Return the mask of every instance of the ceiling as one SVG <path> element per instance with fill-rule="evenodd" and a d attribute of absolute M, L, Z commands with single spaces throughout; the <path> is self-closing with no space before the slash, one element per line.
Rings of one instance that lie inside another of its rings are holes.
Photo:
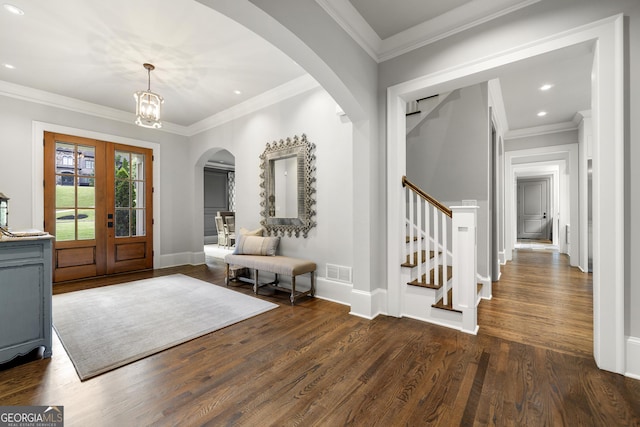
<path fill-rule="evenodd" d="M 151 90 L 164 96 L 163 121 L 187 127 L 306 74 L 305 70 L 269 43 L 233 21 L 194 0 L 112 0 L 108 2 L 88 2 L 84 0 L 50 0 L 39 2 L 24 0 L 6 0 L 22 9 L 25 15 L 17 16 L 0 8 L 0 94 L 4 87 L 37 89 L 28 95 L 31 99 L 55 94 L 133 114 L 135 110 L 133 92 L 147 88 L 147 73 L 142 64 L 148 61 L 157 67 L 151 74 Z M 540 0 L 447 0 L 316 0 L 377 61 L 405 51 L 404 44 L 409 43 L 415 48 L 436 40 L 455 29 L 459 31 Z M 591 47 L 556 55 L 547 55 L 501 72 L 500 77 L 510 130 L 570 121 L 577 111 L 589 109 Z M 537 89 L 544 81 L 555 85 L 544 95 Z M 534 114 L 543 109 L 549 112 L 541 119 Z"/>
<path fill-rule="evenodd" d="M 250 31 L 211 9 L 193 0 L 111 0 L 107 1 L 61 0 L 34 1 L 22 0 L 7 0 L 24 11 L 24 15 L 16 16 L 0 8 L 0 80 L 125 111 L 135 112 L 133 92 L 147 89 L 147 73 L 142 64 L 149 61 L 157 68 L 151 72 L 151 90 L 164 97 L 163 120 L 183 126 L 188 126 L 302 75 L 306 72 L 280 51 Z M 16 69 L 7 69 L 3 64 L 11 64 Z"/>
<path fill-rule="evenodd" d="M 386 39 L 411 28 L 426 21 L 435 19 L 450 11 L 466 4 L 471 3 L 471 0 L 402 0 L 401 2 L 390 0 L 349 0 L 349 1 L 375 32 L 380 39 Z"/>

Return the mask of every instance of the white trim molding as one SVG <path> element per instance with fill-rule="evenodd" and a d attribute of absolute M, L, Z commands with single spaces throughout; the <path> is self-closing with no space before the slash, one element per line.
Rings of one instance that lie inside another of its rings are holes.
<path fill-rule="evenodd" d="M 308 74 L 297 78 L 193 124 L 189 126 L 183 126 L 169 122 L 163 121 L 163 126 L 155 131 L 169 133 L 189 137 L 249 114 L 320 86 L 319 83 Z M 48 92 L 23 86 L 0 80 L 0 96 L 4 96 L 17 99 L 115 121 L 134 125 L 135 114 L 130 112 L 120 110 Z"/>
<path fill-rule="evenodd" d="M 370 320 L 382 314 L 386 314 L 386 310 L 387 290 L 377 288 L 371 292 L 353 289 L 351 293 L 350 314 Z"/>
<path fill-rule="evenodd" d="M 640 338 L 628 336 L 626 339 L 626 361 L 627 359 L 626 369 L 624 375 L 628 377 L 640 380 Z"/>
<path fill-rule="evenodd" d="M 354 286 L 351 284 L 329 280 L 324 277 L 316 277 L 316 288 L 315 297 L 325 300 L 348 306 L 350 305 L 351 294 Z"/>
<path fill-rule="evenodd" d="M 505 132 L 504 139 L 509 140 L 551 134 L 561 132 L 577 130 L 580 124 L 573 121 L 569 122 L 557 123 L 553 124 L 514 130 L 509 130 Z"/>
<path fill-rule="evenodd" d="M 382 62 L 464 31 L 492 20 L 539 2 L 541 0 L 476 0 L 450 10 L 443 14 L 386 38 L 382 40 L 348 0 L 315 0 L 338 24 L 348 34 L 378 63 Z"/>

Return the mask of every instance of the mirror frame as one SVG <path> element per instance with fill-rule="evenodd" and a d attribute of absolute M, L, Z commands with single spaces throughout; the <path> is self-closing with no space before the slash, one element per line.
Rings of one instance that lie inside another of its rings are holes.
<path fill-rule="evenodd" d="M 305 134 L 299 138 L 296 134 L 293 138 L 267 143 L 264 152 L 260 155 L 261 179 L 260 206 L 262 219 L 260 223 L 267 231 L 269 235 L 285 235 L 298 237 L 302 234 L 306 238 L 310 229 L 317 225 L 313 218 L 316 214 L 314 208 L 315 202 L 315 191 L 314 184 L 316 180 L 314 175 L 315 169 L 315 144 L 309 142 Z M 269 211 L 273 209 L 269 200 L 273 199 L 275 191 L 275 181 L 273 171 L 274 161 L 296 156 L 297 162 L 297 198 L 298 218 L 281 218 L 270 216 Z"/>

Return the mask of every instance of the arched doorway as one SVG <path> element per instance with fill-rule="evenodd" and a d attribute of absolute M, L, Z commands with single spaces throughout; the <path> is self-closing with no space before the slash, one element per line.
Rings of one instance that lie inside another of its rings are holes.
<path fill-rule="evenodd" d="M 224 229 L 220 227 L 223 224 L 228 212 L 235 212 L 235 156 L 225 149 L 212 149 L 216 151 L 208 156 L 203 168 L 203 205 L 204 245 L 214 244 L 221 246 L 230 247 L 232 242 L 228 242 L 226 238 Z M 222 218 L 222 223 L 216 221 L 216 217 Z"/>

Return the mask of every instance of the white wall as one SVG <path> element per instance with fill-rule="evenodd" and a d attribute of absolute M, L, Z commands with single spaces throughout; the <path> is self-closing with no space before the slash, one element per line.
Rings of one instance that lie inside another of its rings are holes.
<path fill-rule="evenodd" d="M 489 124 L 487 83 L 483 83 L 454 91 L 418 126 L 407 135 L 406 162 L 408 179 L 415 183 L 426 192 L 438 200 L 449 204 L 462 205 L 462 200 L 475 199 L 480 207 L 478 211 L 478 273 L 487 280 L 491 276 L 489 266 L 489 251 L 490 247 L 488 206 L 489 190 Z"/>
<path fill-rule="evenodd" d="M 348 294 L 339 296 L 327 287 L 341 287 L 341 285 L 324 281 L 326 263 L 352 267 L 354 248 L 358 243 L 352 237 L 354 216 L 352 199 L 354 190 L 351 169 L 353 160 L 352 125 L 336 114 L 336 103 L 323 89 L 317 88 L 259 111 L 237 119 L 192 137 L 189 151 L 190 169 L 195 170 L 194 177 L 195 198 L 199 201 L 198 189 L 202 174 L 202 165 L 211 149 L 215 147 L 225 148 L 236 157 L 236 228 L 256 229 L 260 226 L 260 157 L 267 143 L 303 134 L 316 146 L 316 217 L 317 226 L 311 229 L 307 238 L 281 237 L 279 253 L 314 260 L 318 265 L 319 295 L 348 304 Z M 201 250 L 201 234 L 195 233 L 200 236 L 192 241 L 193 250 Z M 202 212 L 196 209 L 193 219 L 202 218 Z"/>

